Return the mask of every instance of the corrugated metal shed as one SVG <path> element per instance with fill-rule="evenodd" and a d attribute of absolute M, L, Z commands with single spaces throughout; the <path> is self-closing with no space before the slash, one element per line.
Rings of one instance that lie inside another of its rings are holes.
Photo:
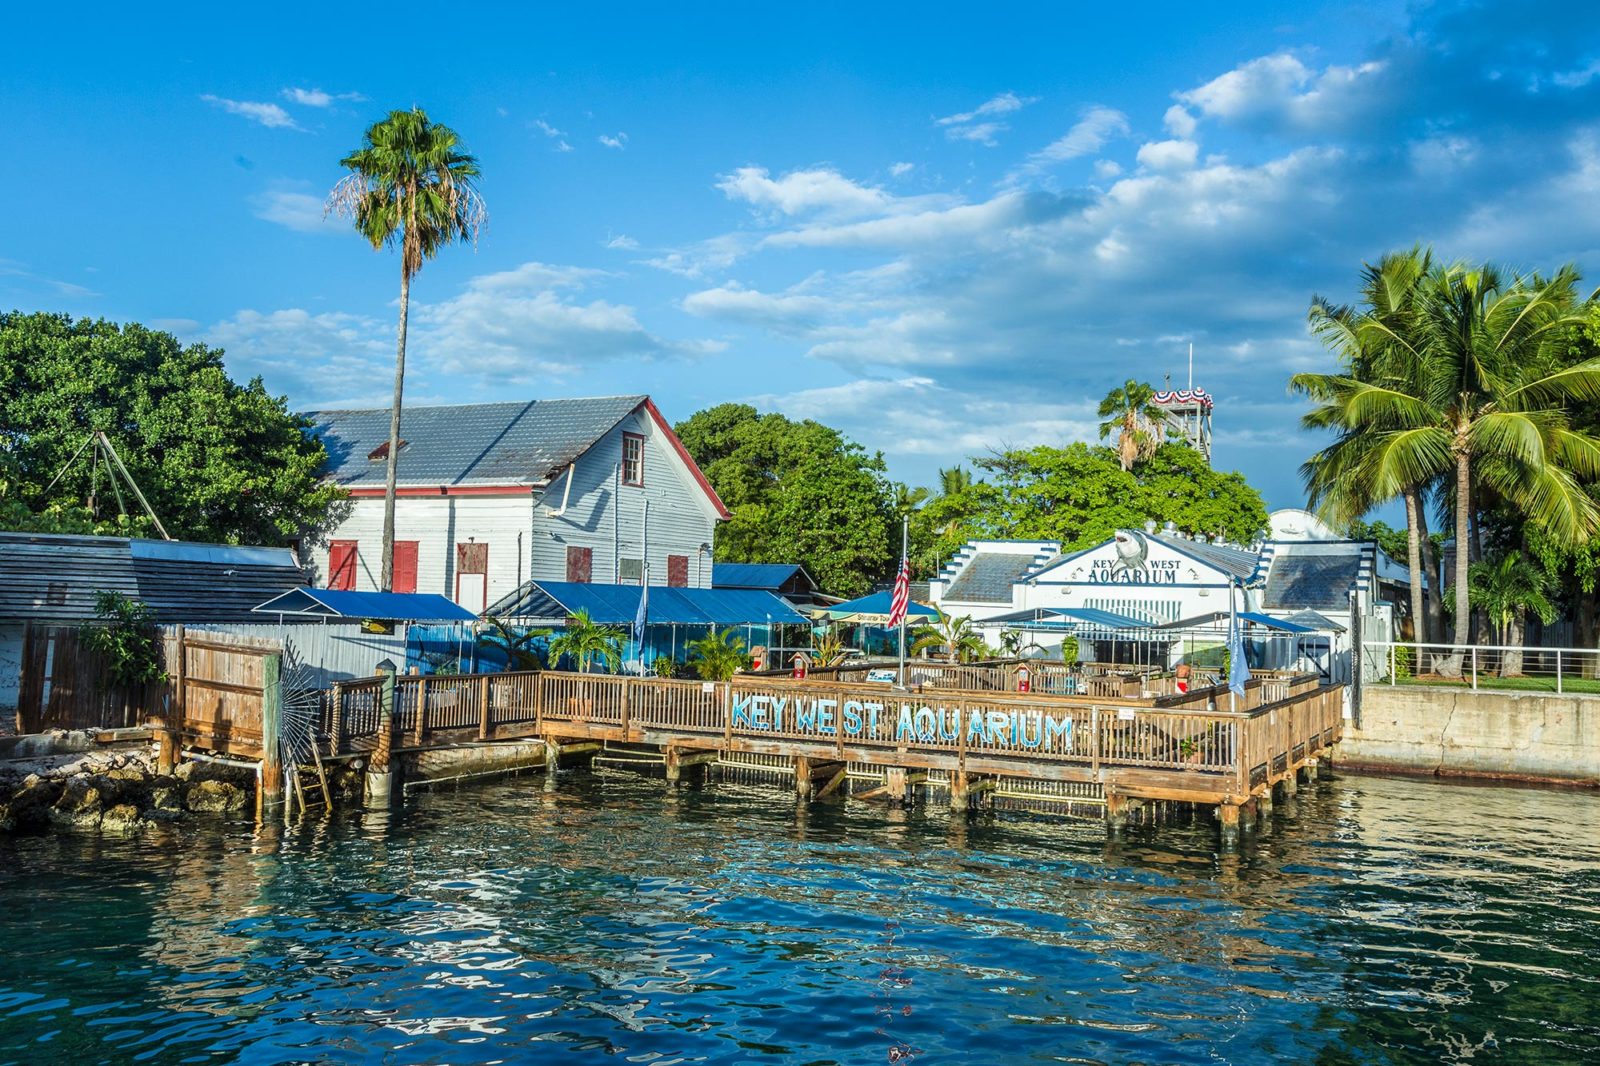
<path fill-rule="evenodd" d="M 306 583 L 290 549 L 247 547 L 106 537 L 0 533 L 0 621 L 66 625 L 93 620 L 97 592 L 115 591 L 148 604 L 162 623 L 205 623 L 259 621 L 250 612 L 258 603 Z"/>
<path fill-rule="evenodd" d="M 814 590 L 815 584 L 800 565 L 793 564 L 746 563 L 714 562 L 712 570 L 712 585 L 716 588 L 732 588 L 761 589 L 776 592 L 797 575 L 803 575 L 806 583 Z"/>
<path fill-rule="evenodd" d="M 398 484 L 411 486 L 539 484 L 574 460 L 648 399 L 643 395 L 405 408 L 398 461 Z M 311 433 L 321 439 L 329 454 L 328 473 L 343 487 L 382 487 L 385 479 L 385 460 L 370 457 L 389 440 L 389 408 L 362 410 L 332 410 L 307 412 L 314 423 Z"/>
<path fill-rule="evenodd" d="M 739 625 L 808 624 L 808 619 L 794 611 L 783 599 L 763 590 L 651 586 L 647 608 L 647 623 L 654 625 Z M 597 624 L 632 626 L 638 611 L 641 586 L 567 582 L 535 581 L 493 605 L 487 613 L 499 617 L 535 619 L 561 623 L 569 615 L 584 609 Z"/>

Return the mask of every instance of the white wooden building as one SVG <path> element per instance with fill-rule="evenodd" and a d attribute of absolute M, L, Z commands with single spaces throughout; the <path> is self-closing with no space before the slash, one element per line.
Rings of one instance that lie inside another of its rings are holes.
<path fill-rule="evenodd" d="M 405 408 L 398 471 L 393 592 L 440 593 L 476 613 L 533 580 L 639 584 L 647 566 L 649 584 L 710 587 L 712 531 L 728 511 L 648 396 L 628 396 Z M 336 519 L 302 548 L 320 586 L 375 591 L 379 586 L 389 410 L 311 411 L 315 432 L 330 453 L 328 474 L 351 494 Z"/>

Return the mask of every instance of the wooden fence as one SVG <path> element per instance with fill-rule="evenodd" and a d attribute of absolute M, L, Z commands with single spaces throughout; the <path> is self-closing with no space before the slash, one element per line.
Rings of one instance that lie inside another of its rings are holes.
<path fill-rule="evenodd" d="M 54 729 L 97 729 L 127 727 L 138 723 L 156 693 L 141 688 L 129 689 L 111 684 L 105 659 L 85 642 L 78 627 L 46 627 L 29 624 L 24 629 L 16 723 L 18 733 L 31 733 Z"/>
<path fill-rule="evenodd" d="M 1342 689 L 1320 687 L 1314 676 L 1256 678 L 1230 711 L 1225 688 L 1140 700 L 941 690 L 905 693 L 882 686 L 755 676 L 719 683 L 550 672 L 393 679 L 395 713 L 387 720 L 382 712 L 384 678 L 336 685 L 323 712 L 329 755 L 358 751 L 414 749 L 469 740 L 534 736 L 641 743 L 975 771 L 1054 779 L 1104 780 L 1104 772 L 1147 771 L 1143 792 L 1157 798 L 1247 794 L 1334 740 L 1342 723 Z"/>

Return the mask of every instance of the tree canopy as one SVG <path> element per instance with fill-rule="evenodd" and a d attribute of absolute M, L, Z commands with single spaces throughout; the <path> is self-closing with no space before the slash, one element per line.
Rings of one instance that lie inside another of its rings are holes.
<path fill-rule="evenodd" d="M 676 432 L 733 516 L 716 531 L 715 557 L 722 561 L 800 563 L 829 592 L 845 596 L 859 595 L 891 575 L 898 555 L 897 500 L 880 453 L 870 453 L 835 430 L 811 420 L 793 421 L 780 414 L 759 414 L 753 406 L 728 403 L 701 411 L 676 426 Z"/>
<path fill-rule="evenodd" d="M 93 431 L 104 430 L 170 534 L 176 538 L 233 543 L 281 544 L 322 521 L 342 492 L 319 477 L 326 455 L 322 444 L 304 432 L 310 423 L 288 411 L 285 398 L 269 395 L 258 377 L 243 386 L 228 378 L 220 350 L 199 344 L 183 346 L 172 335 L 143 327 L 46 313 L 0 313 L 0 528 L 47 532 L 90 532 L 149 535 L 152 527 L 140 512 L 125 520 L 108 503 L 103 470 L 98 510 L 86 506 L 96 474 L 85 459 L 67 464 Z M 68 467 L 53 489 L 45 490 L 63 467 Z"/>
<path fill-rule="evenodd" d="M 1058 540 L 1066 551 L 1091 546 L 1109 538 L 1119 528 L 1139 527 L 1145 520 L 1172 521 L 1178 529 L 1250 544 L 1268 524 L 1268 515 L 1260 494 L 1237 473 L 1213 470 L 1197 452 L 1178 442 L 1165 442 L 1133 470 L 1123 470 L 1119 452 L 1078 442 L 1061 448 L 1044 446 L 1008 451 L 976 461 L 976 465 L 992 473 L 992 507 L 974 535 Z"/>

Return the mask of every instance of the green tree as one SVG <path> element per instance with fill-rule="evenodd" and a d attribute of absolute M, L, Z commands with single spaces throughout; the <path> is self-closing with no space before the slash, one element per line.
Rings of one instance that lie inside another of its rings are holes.
<path fill-rule="evenodd" d="M 575 660 L 581 673 L 589 673 L 593 663 L 598 661 L 613 672 L 620 667 L 623 641 L 615 628 L 594 623 L 588 611 L 581 609 L 569 617 L 561 633 L 550 640 L 548 650 L 550 660 L 555 663 L 568 654 Z"/>
<path fill-rule="evenodd" d="M 224 370 L 222 350 L 199 344 L 183 346 L 172 335 L 139 326 L 50 314 L 0 313 L 0 523 L 5 528 L 32 531 L 148 535 L 152 530 L 142 513 L 126 518 L 107 510 L 106 472 L 71 460 L 94 431 L 105 431 L 168 532 L 176 538 L 229 543 L 282 544 L 322 524 L 344 492 L 320 478 L 326 454 L 321 443 L 305 433 L 311 423 L 289 412 L 285 398 L 268 394 L 259 378 L 237 385 Z"/>
<path fill-rule="evenodd" d="M 909 649 L 912 654 L 928 651 L 944 654 L 950 662 L 965 662 L 984 655 L 988 649 L 981 635 L 974 629 L 971 616 L 952 616 L 935 607 L 936 615 L 932 622 L 916 628 L 912 633 L 913 641 Z"/>
<path fill-rule="evenodd" d="M 1583 320 L 1575 308 L 1576 271 L 1566 266 L 1550 278 L 1505 276 L 1491 266 L 1435 268 L 1421 286 L 1414 337 L 1389 330 L 1392 347 L 1375 364 L 1346 359 L 1340 375 L 1297 375 L 1293 385 L 1323 404 L 1313 416 L 1340 433 L 1336 442 L 1311 460 L 1361 481 L 1361 494 L 1376 503 L 1440 477 L 1453 509 L 1456 551 L 1453 643 L 1466 644 L 1470 619 L 1468 570 L 1477 533 L 1474 493 L 1485 491 L 1504 500 L 1558 543 L 1578 545 L 1590 540 L 1600 515 L 1583 482 L 1600 476 L 1600 440 L 1571 426 L 1570 407 L 1600 399 L 1600 357 L 1573 364 L 1563 358 L 1572 329 Z M 1380 321 L 1362 328 L 1383 331 Z"/>
<path fill-rule="evenodd" d="M 1116 434 L 1116 449 L 1123 471 L 1131 471 L 1137 463 L 1153 456 L 1163 437 L 1164 414 L 1153 402 L 1155 390 L 1151 385 L 1130 379 L 1112 391 L 1102 401 L 1097 412 L 1102 420 L 1099 427 L 1100 440 L 1105 440 Z"/>
<path fill-rule="evenodd" d="M 153 613 L 147 605 L 115 591 L 101 591 L 96 594 L 96 621 L 80 628 L 83 643 L 103 657 L 109 680 L 124 691 L 167 679 L 162 667 L 158 644 L 159 638 Z"/>
<path fill-rule="evenodd" d="M 1104 542 L 1119 528 L 1138 528 L 1145 520 L 1170 521 L 1183 532 L 1249 543 L 1267 526 L 1268 516 L 1260 495 L 1238 473 L 1213 470 L 1194 450 L 1176 441 L 1164 443 L 1135 471 L 1124 470 L 1112 449 L 1076 443 L 1060 448 L 1043 446 L 1004 452 L 978 461 L 977 465 L 994 473 L 995 504 L 988 517 L 988 536 L 1056 540 L 1068 551 Z"/>
<path fill-rule="evenodd" d="M 1495 643 L 1514 649 L 1503 654 L 1499 676 L 1509 677 L 1522 675 L 1527 616 L 1531 613 L 1547 624 L 1555 619 L 1556 610 L 1551 600 L 1552 581 L 1548 573 L 1520 551 L 1515 550 L 1471 565 L 1469 572 L 1469 596 L 1472 604 L 1487 613 L 1495 630 Z"/>
<path fill-rule="evenodd" d="M 357 231 L 376 249 L 400 247 L 401 277 L 396 359 L 386 466 L 386 481 L 380 586 L 385 591 L 392 589 L 395 499 L 398 455 L 401 447 L 401 420 L 410 286 L 412 277 L 445 246 L 456 241 L 475 241 L 486 222 L 486 211 L 474 184 L 480 173 L 476 158 L 462 151 L 458 135 L 448 127 L 432 123 L 420 108 L 393 111 L 366 131 L 362 146 L 339 163 L 351 172 L 335 186 L 328 200 L 327 211 L 351 218 Z"/>
<path fill-rule="evenodd" d="M 697 675 L 704 680 L 728 682 L 736 673 L 749 665 L 750 659 L 743 640 L 734 629 L 718 630 L 714 625 L 705 636 L 693 641 L 686 642 L 685 646 Z"/>
<path fill-rule="evenodd" d="M 725 404 L 699 412 L 676 427 L 679 437 L 731 512 L 731 519 L 717 528 L 715 557 L 722 561 L 799 563 L 829 592 L 843 596 L 860 595 L 891 575 L 899 553 L 899 529 L 895 517 L 895 498 L 881 455 L 871 454 L 833 429 L 810 420 L 792 421 L 779 414 L 762 415 L 749 405 Z"/>
<path fill-rule="evenodd" d="M 1397 493 L 1404 502 L 1407 526 L 1404 556 L 1409 566 L 1413 627 L 1419 641 L 1433 639 L 1428 622 L 1438 616 L 1438 603 L 1431 602 L 1423 575 L 1433 569 L 1423 561 L 1427 545 L 1426 496 L 1437 475 L 1425 473 L 1429 465 L 1407 451 L 1420 444 L 1415 437 L 1387 438 L 1358 429 L 1364 414 L 1350 406 L 1351 395 L 1338 377 L 1304 374 L 1293 377 L 1290 387 L 1319 403 L 1302 421 L 1308 428 L 1345 430 L 1336 441 L 1301 467 L 1311 506 L 1337 527 L 1359 518 Z M 1425 361 L 1416 356 L 1428 346 L 1423 331 L 1422 297 L 1433 269 L 1432 253 L 1419 245 L 1363 267 L 1361 292 L 1364 310 L 1313 298 L 1308 318 L 1312 332 L 1337 354 L 1346 376 L 1378 384 L 1403 395 L 1420 392 Z M 1413 470 L 1413 478 L 1401 477 L 1394 472 L 1402 464 Z"/>

